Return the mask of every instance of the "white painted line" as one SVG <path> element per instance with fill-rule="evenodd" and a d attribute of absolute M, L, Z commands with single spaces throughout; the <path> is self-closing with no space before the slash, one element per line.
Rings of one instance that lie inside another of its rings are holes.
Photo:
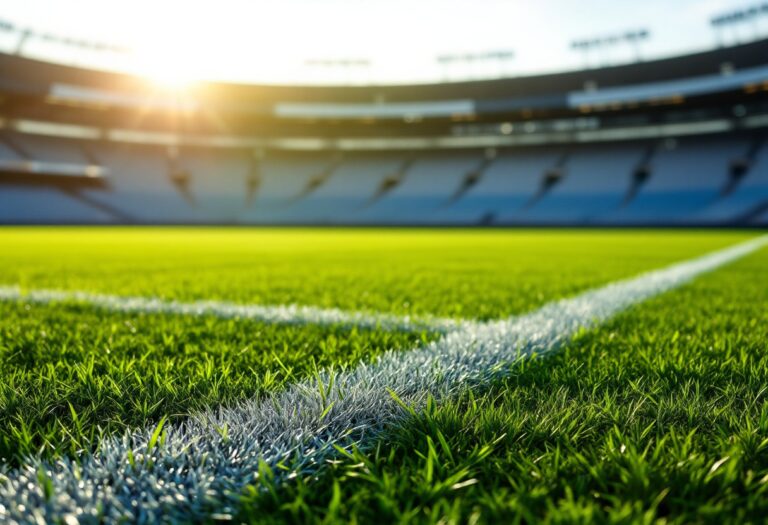
<path fill-rule="evenodd" d="M 82 303 L 111 311 L 131 313 L 194 315 L 200 316 L 209 315 L 224 318 L 235 318 L 253 320 L 268 323 L 294 325 L 335 325 L 379 329 L 393 331 L 427 330 L 444 333 L 461 329 L 467 322 L 447 318 L 402 316 L 384 313 L 349 312 L 334 308 L 323 308 L 293 304 L 285 305 L 265 305 L 243 304 L 219 301 L 203 301 L 187 302 L 171 301 L 148 297 L 135 297 L 112 295 L 73 290 L 35 289 L 26 292 L 17 286 L 0 286 L 0 301 L 22 301 L 40 304 L 68 302 Z"/>
<path fill-rule="evenodd" d="M 506 373 L 509 364 L 524 356 L 551 352 L 581 329 L 592 327 L 639 302 L 684 284 L 699 275 L 729 263 L 768 244 L 768 237 L 761 237 L 745 243 L 583 293 L 576 297 L 551 303 L 534 312 L 505 321 L 478 324 L 450 334 L 424 348 L 406 352 L 389 352 L 370 364 L 339 372 L 326 372 L 259 401 L 245 403 L 235 408 L 214 410 L 168 427 L 161 444 L 150 447 L 152 428 L 103 440 L 96 454 L 49 463 L 33 459 L 23 467 L 0 477 L 0 521 L 39 522 L 86 520 L 153 522 L 158 521 L 194 521 L 213 514 L 226 514 L 234 511 L 241 490 L 256 479 L 260 460 L 271 466 L 284 464 L 289 470 L 275 469 L 281 480 L 295 473 L 315 471 L 336 452 L 333 446 L 364 446 L 383 429 L 407 415 L 389 392 L 395 392 L 400 399 L 420 411 L 429 395 L 442 401 L 465 389 L 485 384 Z"/>

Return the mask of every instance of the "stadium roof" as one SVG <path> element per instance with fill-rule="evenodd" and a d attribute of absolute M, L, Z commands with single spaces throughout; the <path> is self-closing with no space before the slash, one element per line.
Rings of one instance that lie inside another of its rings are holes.
<path fill-rule="evenodd" d="M 665 0 L 638 2 L 604 0 L 527 2 L 508 0 L 419 0 L 372 0 L 366 3 L 349 0 L 225 0 L 193 3 L 170 0 L 159 2 L 140 0 L 120 6 L 95 0 L 74 0 L 64 3 L 51 0 L 30 0 L 7 5 L 0 26 L 0 51 L 12 52 L 20 47 L 23 55 L 59 62 L 146 74 L 171 84 L 200 79 L 283 84 L 388 84 L 450 81 L 523 75 L 623 63 L 678 54 L 756 39 L 768 33 L 768 9 L 749 9 L 744 0 L 678 0 L 672 8 Z M 755 15 L 728 18 L 740 8 Z"/>

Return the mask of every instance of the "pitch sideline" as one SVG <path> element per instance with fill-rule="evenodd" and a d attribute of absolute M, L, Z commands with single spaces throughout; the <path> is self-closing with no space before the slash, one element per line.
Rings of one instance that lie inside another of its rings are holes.
<path fill-rule="evenodd" d="M 503 321 L 469 324 L 418 350 L 385 353 L 372 363 L 341 372 L 328 371 L 258 401 L 245 403 L 235 408 L 212 410 L 166 428 L 161 439 L 151 428 L 104 440 L 96 454 L 50 463 L 34 459 L 23 467 L 0 476 L 0 518 L 28 522 L 80 519 L 155 521 L 190 521 L 215 513 L 230 513 L 240 491 L 256 480 L 262 460 L 269 466 L 286 465 L 289 470 L 275 469 L 276 475 L 284 478 L 316 470 L 335 453 L 334 446 L 364 445 L 379 431 L 404 416 L 405 411 L 391 393 L 419 411 L 429 396 L 443 400 L 470 386 L 483 384 L 504 373 L 507 365 L 519 357 L 553 351 L 580 329 L 593 327 L 633 305 L 688 282 L 697 277 L 768 245 L 768 237 L 764 236 L 725 249 L 588 291 L 572 298 L 550 303 L 531 313 Z"/>
<path fill-rule="evenodd" d="M 386 313 L 350 312 L 335 308 L 325 308 L 292 304 L 280 305 L 241 304 L 222 301 L 205 301 L 183 302 L 150 297 L 109 295 L 76 290 L 34 289 L 26 292 L 17 286 L 0 286 L 0 301 L 24 301 L 29 303 L 44 304 L 69 302 L 80 303 L 114 312 L 135 313 L 156 313 L 199 316 L 210 315 L 223 318 L 235 318 L 259 321 L 267 323 L 293 325 L 336 325 L 387 330 L 411 331 L 425 329 L 440 333 L 446 333 L 461 329 L 474 322 L 427 316 L 404 316 Z"/>

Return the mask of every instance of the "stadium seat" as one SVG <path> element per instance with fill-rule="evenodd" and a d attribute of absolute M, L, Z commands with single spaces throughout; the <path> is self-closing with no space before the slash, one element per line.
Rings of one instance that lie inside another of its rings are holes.
<path fill-rule="evenodd" d="M 195 147 L 180 148 L 11 134 L 12 143 L 0 141 L 0 160 L 29 160 L 102 165 L 108 169 L 108 188 L 77 188 L 77 192 L 9 186 L 27 211 L 15 215 L 7 211 L 0 219 L 5 222 L 52 222 L 50 205 L 61 201 L 61 222 L 215 223 L 464 224 L 670 224 L 681 223 L 713 224 L 756 220 L 768 198 L 768 146 L 757 149 L 743 178 L 736 183 L 731 175 L 733 162 L 743 158 L 754 139 L 734 135 L 685 138 L 666 142 L 650 157 L 648 143 L 641 141 L 556 147 L 516 148 L 489 157 L 481 150 L 431 152 L 417 157 L 408 152 L 359 152 L 355 153 L 270 151 L 257 154 L 250 150 Z M 640 166 L 648 166 L 649 176 L 645 182 L 634 188 L 632 179 Z M 11 192 L 2 187 L 5 199 L 10 203 Z M 544 184 L 549 173 L 553 178 L 549 187 Z"/>
<path fill-rule="evenodd" d="M 108 143 L 104 142 L 92 148 L 93 155 L 110 170 L 109 178 L 110 184 L 110 191 L 88 191 L 88 197 L 112 207 L 133 218 L 134 222 L 172 223 L 198 222 L 194 208 L 174 186 L 168 175 L 168 162 L 166 147 Z"/>
<path fill-rule="evenodd" d="M 333 155 L 325 153 L 285 152 L 268 152 L 260 164 L 261 181 L 250 204 L 243 215 L 243 221 L 263 223 L 284 223 L 299 222 L 301 216 L 297 214 L 299 202 L 311 180 L 334 163 Z"/>
<path fill-rule="evenodd" d="M 756 217 L 752 222 L 755 224 L 759 225 L 768 226 L 768 210 L 765 210 L 765 211 Z"/>
<path fill-rule="evenodd" d="M 0 160 L 5 161 L 15 161 L 20 160 L 20 157 L 14 150 L 1 140 L 0 141 Z"/>
<path fill-rule="evenodd" d="M 96 209 L 57 189 L 41 187 L 36 188 L 9 186 L 1 186 L 0 191 L 0 223 L 9 224 L 37 224 L 60 223 L 94 224 L 115 222 L 115 218 L 102 210 Z"/>
<path fill-rule="evenodd" d="M 582 224 L 596 221 L 602 215 L 617 210 L 625 199 L 631 186 L 632 175 L 643 156 L 643 144 L 626 144 L 583 146 L 571 150 L 563 167 L 563 178 L 526 211 L 522 214 L 524 222 L 561 224 L 565 223 Z"/>
<path fill-rule="evenodd" d="M 92 192 L 97 193 L 101 190 L 64 191 L 61 187 L 32 186 L 28 184 L 11 183 L 0 186 L 0 223 L 32 224 L 37 223 L 109 223 L 117 221 L 117 217 L 91 204 L 87 195 L 83 199 L 82 195 Z M 0 144 L 0 161 L 27 161 L 85 165 L 91 164 L 81 148 L 82 141 L 16 133 L 8 133 Z"/>
<path fill-rule="evenodd" d="M 456 216 L 470 222 L 511 222 L 518 221 L 527 203 L 531 202 L 539 190 L 544 173 L 557 162 L 561 152 L 542 148 L 527 150 L 514 150 L 500 153 L 497 159 L 491 164 L 475 186 L 451 207 Z"/>
<path fill-rule="evenodd" d="M 189 174 L 188 192 L 195 217 L 202 222 L 227 223 L 239 223 L 248 205 L 248 178 L 251 167 L 251 157 L 248 151 L 242 150 L 201 148 L 180 148 L 178 158 L 179 167 Z"/>
<path fill-rule="evenodd" d="M 84 142 L 81 140 L 17 133 L 12 136 L 13 142 L 26 152 L 29 156 L 31 160 L 62 163 L 81 164 L 87 165 L 91 163 L 84 152 L 83 148 Z"/>
<path fill-rule="evenodd" d="M 297 219 L 323 223 L 354 222 L 359 217 L 363 210 L 376 193 L 382 180 L 397 171 L 402 162 L 401 154 L 358 153 L 345 155 L 325 181 L 294 206 L 294 213 Z"/>
<path fill-rule="evenodd" d="M 736 221 L 744 218 L 748 218 L 753 211 L 768 203 L 768 145 L 763 144 L 745 176 L 730 193 L 724 196 L 695 216 L 695 221 L 710 224 Z"/>
<path fill-rule="evenodd" d="M 430 155 L 417 158 L 408 166 L 403 175 L 402 181 L 369 207 L 356 216 L 360 221 L 384 223 L 397 222 L 402 223 L 461 222 L 461 218 L 455 215 L 452 207 L 448 206 L 450 198 L 460 186 L 467 173 L 475 167 L 481 158 L 479 153 L 471 154 L 459 152 L 446 152 L 440 155 Z M 401 154 L 400 164 L 408 158 L 407 154 Z M 397 164 L 390 171 L 397 170 Z"/>
<path fill-rule="evenodd" d="M 636 196 L 618 212 L 602 216 L 601 221 L 620 223 L 670 223 L 691 221 L 695 214 L 716 201 L 729 179 L 729 168 L 733 159 L 743 154 L 749 144 L 745 139 L 719 137 L 690 137 L 666 140 L 650 161 L 651 170 L 649 179 L 639 190 Z"/>

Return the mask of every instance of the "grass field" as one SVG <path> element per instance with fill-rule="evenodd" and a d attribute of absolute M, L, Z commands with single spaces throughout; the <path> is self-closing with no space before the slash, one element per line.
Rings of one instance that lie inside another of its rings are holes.
<path fill-rule="evenodd" d="M 361 445 L 339 450 L 333 461 L 287 478 L 266 464 L 256 480 L 227 500 L 227 511 L 195 516 L 195 520 L 228 519 L 250 522 L 615 522 L 763 522 L 768 513 L 768 307 L 768 252 L 765 248 L 680 287 L 634 306 L 593 330 L 584 330 L 550 357 L 512 361 L 497 380 L 479 384 L 417 410 L 403 407 L 404 416 Z M 60 289 L 182 301 L 209 300 L 271 305 L 296 304 L 356 311 L 475 320 L 500 319 L 529 312 L 555 300 L 756 238 L 756 232 L 620 231 L 303 230 L 22 228 L 0 230 L 0 284 L 25 290 Z M 98 450 L 102 440 L 137 429 L 163 429 L 204 410 L 268 396 L 330 368 L 350 368 L 390 351 L 408 352 L 443 337 L 435 330 L 393 331 L 384 327 L 367 329 L 338 325 L 288 325 L 204 315 L 113 311 L 76 300 L 43 304 L 22 300 L 0 301 L 0 471 L 13 472 L 33 458 L 79 461 Z M 0 491 L 0 517 L 16 503 Z"/>

